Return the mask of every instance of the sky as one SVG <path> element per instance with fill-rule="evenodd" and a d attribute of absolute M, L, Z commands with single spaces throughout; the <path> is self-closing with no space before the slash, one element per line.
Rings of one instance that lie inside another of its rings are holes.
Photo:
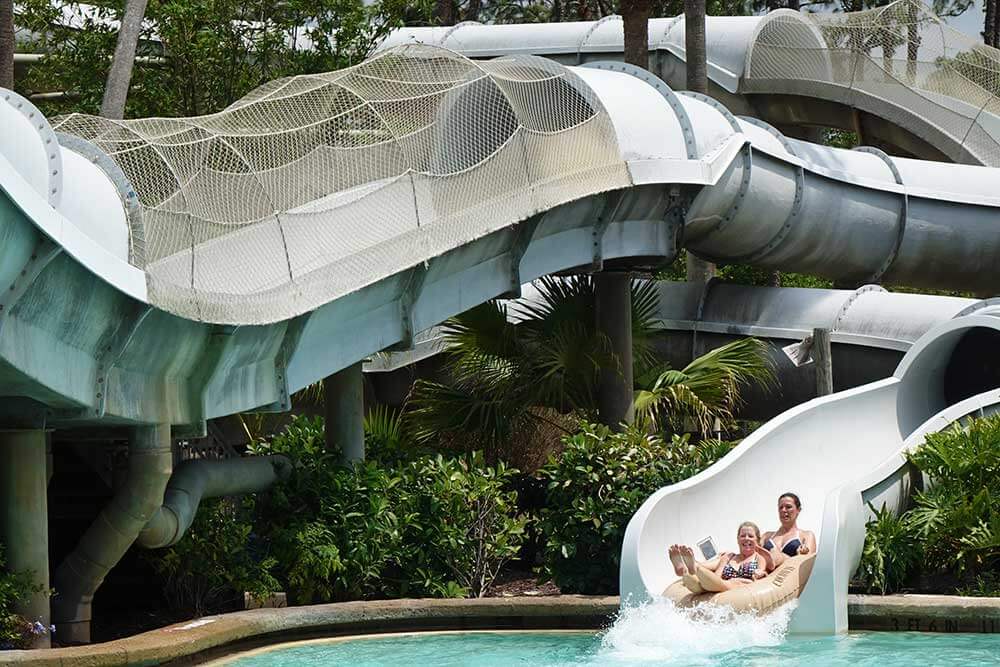
<path fill-rule="evenodd" d="M 983 28 L 984 18 L 984 10 L 983 0 L 975 0 L 975 4 L 959 17 L 948 19 L 947 23 L 951 26 L 979 40 L 982 39 L 981 33 Z"/>

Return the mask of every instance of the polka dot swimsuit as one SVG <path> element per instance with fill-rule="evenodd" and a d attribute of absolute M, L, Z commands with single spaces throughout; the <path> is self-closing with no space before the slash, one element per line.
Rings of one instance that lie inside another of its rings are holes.
<path fill-rule="evenodd" d="M 752 580 L 758 565 L 757 559 L 755 557 L 753 560 L 745 562 L 737 569 L 728 563 L 725 565 L 721 574 L 721 579 L 726 580 L 735 578 L 748 579 Z"/>

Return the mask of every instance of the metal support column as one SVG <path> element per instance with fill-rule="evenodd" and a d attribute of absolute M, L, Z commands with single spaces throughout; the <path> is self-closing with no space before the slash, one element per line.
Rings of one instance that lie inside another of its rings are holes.
<path fill-rule="evenodd" d="M 364 460 L 364 400 L 362 363 L 358 362 L 324 379 L 324 397 L 325 437 L 328 450 L 339 446 L 344 463 L 352 463 Z"/>
<path fill-rule="evenodd" d="M 619 363 L 615 367 L 603 368 L 599 379 L 598 396 L 598 409 L 601 422 L 613 428 L 618 428 L 622 422 L 629 423 L 633 422 L 633 370 L 631 304 L 631 279 L 628 273 L 601 272 L 594 275 L 595 286 L 596 328 L 610 340 L 611 348 Z"/>
<path fill-rule="evenodd" d="M 47 489 L 47 452 L 45 430 L 0 430 L 0 541 L 4 546 L 7 568 L 11 571 L 31 571 L 33 582 L 43 589 L 32 594 L 16 609 L 29 622 L 39 621 L 47 628 L 50 624 Z M 35 638 L 32 648 L 48 648 L 51 642 L 48 633 Z"/>

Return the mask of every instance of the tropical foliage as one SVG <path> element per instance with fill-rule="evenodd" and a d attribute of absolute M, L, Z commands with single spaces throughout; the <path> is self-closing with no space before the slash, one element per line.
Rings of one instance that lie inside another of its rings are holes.
<path fill-rule="evenodd" d="M 910 462 L 930 481 L 929 487 L 915 493 L 914 506 L 898 518 L 882 509 L 869 524 L 864 553 L 858 575 L 861 584 L 884 593 L 915 585 L 917 575 L 949 581 L 958 581 L 961 588 L 969 592 L 995 590 L 995 574 L 1000 568 L 1000 416 L 969 420 L 968 424 L 926 436 L 925 442 L 909 455 Z"/>
<path fill-rule="evenodd" d="M 641 504 L 657 489 L 692 476 L 725 455 L 734 444 L 713 440 L 694 442 L 686 435 L 663 439 L 633 426 L 617 434 L 605 427 L 584 422 L 577 433 L 565 439 L 565 450 L 539 472 L 547 484 L 546 508 L 541 511 L 539 527 L 544 539 L 544 573 L 565 593 L 612 594 L 617 592 L 621 547 L 627 523 Z"/>
<path fill-rule="evenodd" d="M 619 363 L 604 336 L 595 326 L 594 283 L 588 275 L 564 279 L 544 278 L 539 281 L 539 299 L 513 305 L 490 301 L 448 321 L 443 327 L 446 382 L 419 380 L 412 391 L 409 417 L 417 441 L 426 443 L 449 437 L 462 439 L 472 449 L 483 449 L 489 461 L 505 458 L 514 440 L 541 423 L 552 425 L 545 412 L 533 408 L 546 407 L 560 412 L 575 411 L 592 417 L 595 413 L 598 376 L 602 367 Z M 639 372 L 648 370 L 655 362 L 651 344 L 657 295 L 653 283 L 634 283 L 632 293 L 632 322 L 635 364 Z M 511 323 L 508 310 L 515 307 L 518 324 Z"/>
<path fill-rule="evenodd" d="M 5 567 L 3 545 L 0 543 L 0 649 L 27 648 L 34 635 L 45 634 L 51 630 L 38 623 L 29 621 L 15 613 L 15 606 L 33 592 L 37 590 L 32 584 L 29 572 L 10 572 Z"/>
<path fill-rule="evenodd" d="M 162 551 L 148 552 L 148 559 L 156 572 L 162 576 L 164 591 L 171 608 L 198 616 L 222 609 L 241 608 L 245 592 L 260 600 L 282 588 L 272 573 L 276 566 L 275 560 L 261 554 L 259 545 L 252 540 L 252 515 L 254 502 L 251 497 L 243 500 L 217 499 L 204 501 L 199 508 L 193 524 L 178 544 Z"/>
<path fill-rule="evenodd" d="M 398 456 L 392 465 L 371 461 L 350 467 L 339 465 L 337 453 L 316 449 L 315 421 L 299 417 L 282 436 L 274 439 L 267 451 L 288 454 L 296 464 L 291 479 L 260 501 L 257 530 L 279 564 L 277 572 L 295 601 L 301 603 L 374 597 L 483 595 L 504 563 L 518 553 L 527 519 L 517 511 L 515 494 L 506 488 L 514 471 L 501 464 L 488 467 L 477 453 L 462 457 L 424 456 L 409 460 Z"/>
<path fill-rule="evenodd" d="M 716 420 L 726 425 L 734 422 L 734 411 L 741 403 L 743 390 L 754 383 L 768 390 L 774 387 L 774 374 L 765 343 L 753 338 L 744 338 L 730 343 L 710 351 L 695 359 L 681 370 L 668 369 L 659 374 L 650 387 L 637 392 L 634 405 L 638 422 L 648 428 L 679 430 L 683 428 L 685 420 L 692 422 L 701 433 L 708 434 L 713 430 Z"/>

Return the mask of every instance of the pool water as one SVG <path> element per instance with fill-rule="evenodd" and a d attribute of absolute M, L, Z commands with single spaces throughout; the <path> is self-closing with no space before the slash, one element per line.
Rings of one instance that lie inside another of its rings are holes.
<path fill-rule="evenodd" d="M 369 667 L 413 665 L 445 667 L 507 667 L 527 664 L 532 667 L 665 665 L 676 666 L 716 665 L 722 667 L 789 667 L 800 665 L 839 667 L 910 667 L 916 665 L 1000 665 L 1000 635 L 893 633 L 853 633 L 840 637 L 791 638 L 774 645 L 745 647 L 712 655 L 701 653 L 690 655 L 631 655 L 605 643 L 601 635 L 590 633 L 477 632 L 473 633 L 421 633 L 409 635 L 378 636 L 345 640 L 321 640 L 249 655 L 228 663 L 235 667 L 308 667 L 334 665 Z"/>
<path fill-rule="evenodd" d="M 259 650 L 222 663 L 234 667 L 306 667 L 336 665 L 362 667 L 419 665 L 423 667 L 507 667 L 519 665 L 534 667 L 602 666 L 617 667 L 649 666 L 792 667 L 802 665 L 825 667 L 910 667 L 914 665 L 1000 665 L 1000 635 L 893 633 L 856 633 L 833 637 L 786 637 L 795 602 L 763 616 L 710 605 L 684 610 L 663 599 L 623 609 L 610 627 L 601 632 L 473 632 L 417 633 L 320 640 Z"/>

